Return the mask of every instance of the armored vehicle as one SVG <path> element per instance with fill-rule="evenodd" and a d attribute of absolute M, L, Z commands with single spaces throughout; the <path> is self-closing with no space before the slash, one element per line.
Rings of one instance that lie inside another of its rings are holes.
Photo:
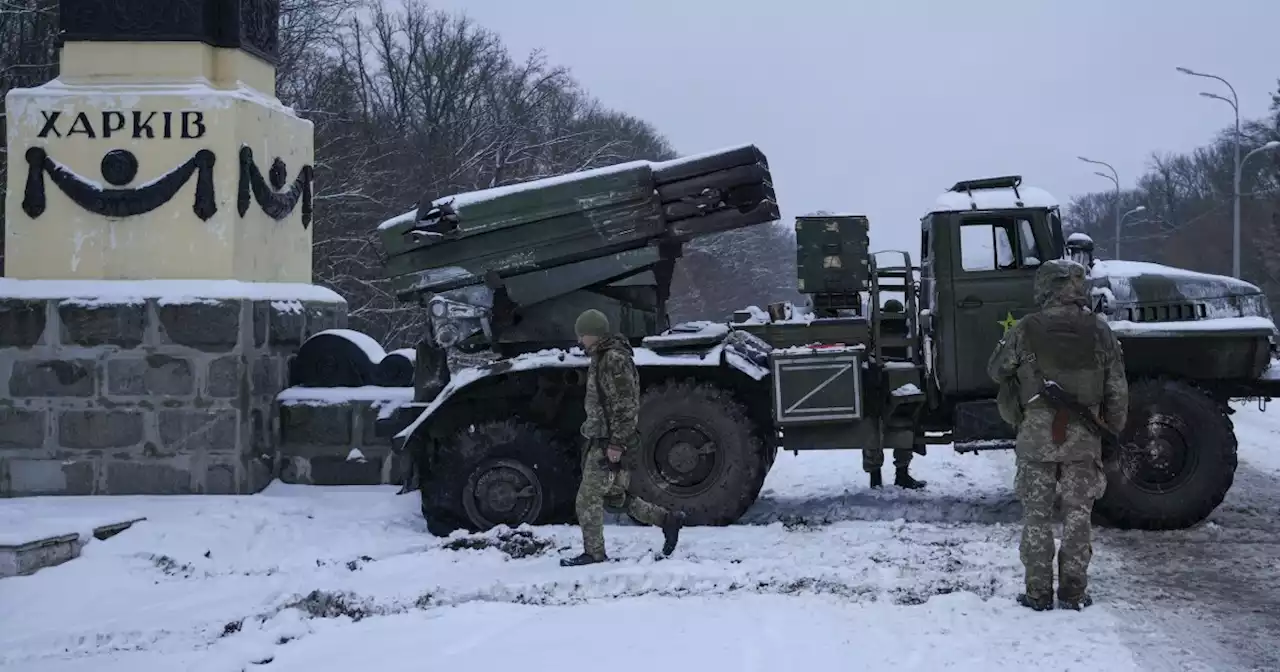
<path fill-rule="evenodd" d="M 1087 238 L 1065 239 L 1057 202 L 1015 176 L 957 182 L 921 220 L 920 264 L 904 251 L 871 253 L 867 217 L 851 215 L 796 218 L 797 286 L 810 305 L 783 304 L 740 311 L 727 321 L 667 326 L 665 301 L 681 243 L 701 234 L 773 221 L 777 212 L 765 158 L 753 147 L 676 162 L 686 186 L 673 193 L 667 164 L 633 165 L 620 185 L 583 187 L 600 174 L 520 186 L 525 204 L 507 216 L 505 251 L 544 260 L 512 268 L 485 264 L 491 246 L 432 251 L 456 266 L 395 261 L 405 239 L 448 218 L 439 199 L 382 226 L 394 273 L 408 276 L 402 287 L 429 307 L 433 332 L 418 348 L 415 402 L 387 420 L 397 449 L 413 460 L 403 493 L 418 489 L 431 532 L 570 520 L 578 476 L 577 456 L 586 356 L 572 344 L 572 317 L 589 306 L 604 309 L 632 340 L 643 386 L 633 486 L 646 500 L 687 512 L 691 524 L 726 525 L 738 519 L 755 501 L 778 450 L 952 447 L 961 452 L 1013 448 L 1014 431 L 998 415 L 985 364 L 1004 331 L 1033 309 L 1032 278 L 1042 261 L 1071 255 L 1090 266 L 1094 309 L 1106 313 L 1125 348 L 1132 393 L 1126 444 L 1097 512 L 1116 526 L 1145 529 L 1176 529 L 1201 521 L 1219 505 L 1234 479 L 1236 449 L 1229 400 L 1270 397 L 1279 386 L 1271 369 L 1275 331 L 1264 294 L 1246 282 L 1155 265 L 1094 260 Z M 528 214 L 576 190 L 576 203 L 631 203 L 609 217 L 549 215 L 594 221 L 575 254 L 543 253 L 533 247 L 567 230 L 535 224 Z M 464 194 L 454 225 L 466 227 L 466 208 L 483 198 Z M 611 196 L 583 197 L 592 188 Z"/>

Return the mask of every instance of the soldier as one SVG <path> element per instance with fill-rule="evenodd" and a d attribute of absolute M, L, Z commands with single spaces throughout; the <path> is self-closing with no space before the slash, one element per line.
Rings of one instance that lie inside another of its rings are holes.
<path fill-rule="evenodd" d="M 1092 555 L 1090 518 L 1094 501 L 1105 492 L 1106 480 L 1101 458 L 1101 438 L 1067 410 L 1051 407 L 1039 393 L 1050 379 L 1092 411 L 1103 424 L 1118 432 L 1127 421 L 1128 392 L 1121 347 L 1105 320 L 1087 309 L 1084 266 L 1070 260 L 1052 260 L 1039 267 L 1035 279 L 1035 298 L 1041 310 L 1019 320 L 999 343 L 988 363 L 988 375 L 1002 386 L 999 398 L 1001 416 L 1017 428 L 1015 490 L 1023 505 L 1023 529 L 1019 553 L 1025 569 L 1025 592 L 1017 597 L 1020 605 L 1039 611 L 1053 608 L 1054 568 L 1054 540 L 1052 522 L 1055 497 L 1061 501 L 1064 524 L 1058 559 L 1058 606 L 1079 610 L 1093 603 L 1087 591 L 1087 571 Z"/>
<path fill-rule="evenodd" d="M 590 357 L 584 402 L 586 418 L 580 430 L 585 440 L 582 458 L 582 478 L 576 500 L 576 513 L 583 536 L 584 552 L 576 557 L 562 559 L 560 565 L 570 567 L 606 561 L 603 529 L 604 508 L 626 512 L 639 522 L 661 527 L 664 535 L 663 555 L 668 556 L 674 551 L 685 516 L 682 512 L 671 512 L 628 493 L 630 474 L 623 462 L 624 456 L 638 449 L 639 378 L 630 344 L 622 336 L 611 334 L 607 317 L 593 308 L 582 313 L 575 323 L 575 331 L 583 347 Z"/>
<path fill-rule="evenodd" d="M 914 479 L 909 473 L 909 467 L 914 455 L 914 451 L 909 449 L 895 449 L 893 453 L 896 472 L 895 481 L 895 486 L 911 489 L 921 489 L 928 485 L 926 481 Z M 863 449 L 862 454 L 863 469 L 870 475 L 870 488 L 882 488 L 882 476 L 881 472 L 884 462 L 884 449 Z M 883 311 L 889 313 L 900 313 L 904 311 L 903 303 L 895 299 L 888 299 L 883 307 Z"/>

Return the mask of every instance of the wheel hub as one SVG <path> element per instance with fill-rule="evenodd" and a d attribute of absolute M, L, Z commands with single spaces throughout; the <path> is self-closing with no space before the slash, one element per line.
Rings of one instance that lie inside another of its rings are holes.
<path fill-rule="evenodd" d="M 687 474 L 697 468 L 698 456 L 696 449 L 692 444 L 683 441 L 677 443 L 673 446 L 668 454 L 668 460 L 671 467 L 682 474 Z"/>
<path fill-rule="evenodd" d="M 652 466 L 657 475 L 679 494 L 696 494 L 688 490 L 700 490 L 709 485 L 719 463 L 717 446 L 711 435 L 695 424 L 677 422 L 657 439 L 653 447 Z"/>
<path fill-rule="evenodd" d="M 526 465 L 516 460 L 500 459 L 484 463 L 472 473 L 464 493 L 463 501 L 468 515 L 473 523 L 485 529 L 502 524 L 513 526 L 535 522 L 541 510 L 542 496 L 541 484 L 535 473 Z"/>
<path fill-rule="evenodd" d="M 1131 482 L 1140 489 L 1156 493 L 1169 491 L 1181 485 L 1194 471 L 1194 453 L 1191 449 L 1190 430 L 1176 417 L 1155 412 L 1134 437 L 1135 453 L 1126 456 L 1124 471 Z"/>

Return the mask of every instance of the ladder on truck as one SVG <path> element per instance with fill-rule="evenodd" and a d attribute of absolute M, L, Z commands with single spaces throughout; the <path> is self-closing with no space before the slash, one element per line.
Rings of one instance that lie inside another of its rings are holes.
<path fill-rule="evenodd" d="M 872 334 L 873 354 L 878 362 L 907 362 L 917 365 L 921 364 L 921 354 L 917 343 L 918 324 L 917 286 L 909 252 L 889 250 L 872 254 L 871 265 L 870 311 Z M 884 293 L 901 294 L 904 309 L 900 312 L 889 312 L 884 310 Z M 881 264 L 877 258 L 881 255 L 893 255 L 901 258 L 901 263 Z"/>

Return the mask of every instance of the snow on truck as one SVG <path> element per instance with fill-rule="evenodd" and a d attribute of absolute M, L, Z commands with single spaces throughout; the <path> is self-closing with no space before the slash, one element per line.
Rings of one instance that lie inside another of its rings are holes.
<path fill-rule="evenodd" d="M 766 157 L 751 145 L 663 163 L 639 162 L 433 200 L 378 227 L 398 294 L 427 308 L 431 332 L 417 347 L 413 403 L 383 421 L 396 449 L 412 460 L 402 492 L 421 491 L 422 511 L 433 534 L 571 520 L 578 477 L 578 437 L 587 357 L 573 345 L 573 320 L 584 308 L 600 308 L 633 343 L 643 387 L 633 485 L 646 500 L 688 512 L 691 525 L 731 525 L 754 503 L 778 450 L 913 449 L 949 445 L 962 452 L 1013 448 L 1014 430 L 1001 420 L 985 365 L 1002 332 L 1035 307 L 1031 291 L 1035 269 L 1045 260 L 1073 256 L 1090 267 L 1094 309 L 1106 314 L 1125 349 L 1132 401 L 1123 439 L 1129 447 L 1096 509 L 1113 526 L 1145 529 L 1179 529 L 1203 520 L 1221 503 L 1235 476 L 1236 447 L 1229 400 L 1270 398 L 1280 385 L 1270 368 L 1276 345 L 1268 303 L 1259 288 L 1238 280 L 1150 264 L 1093 260 L 1091 240 L 1076 234 L 1065 240 L 1057 202 L 1015 176 L 957 182 L 921 220 L 920 265 L 906 252 L 871 253 L 867 218 L 855 214 L 796 218 L 797 285 L 809 305 L 776 304 L 735 313 L 731 320 L 669 326 L 665 305 L 683 244 L 698 237 L 780 219 Z"/>

